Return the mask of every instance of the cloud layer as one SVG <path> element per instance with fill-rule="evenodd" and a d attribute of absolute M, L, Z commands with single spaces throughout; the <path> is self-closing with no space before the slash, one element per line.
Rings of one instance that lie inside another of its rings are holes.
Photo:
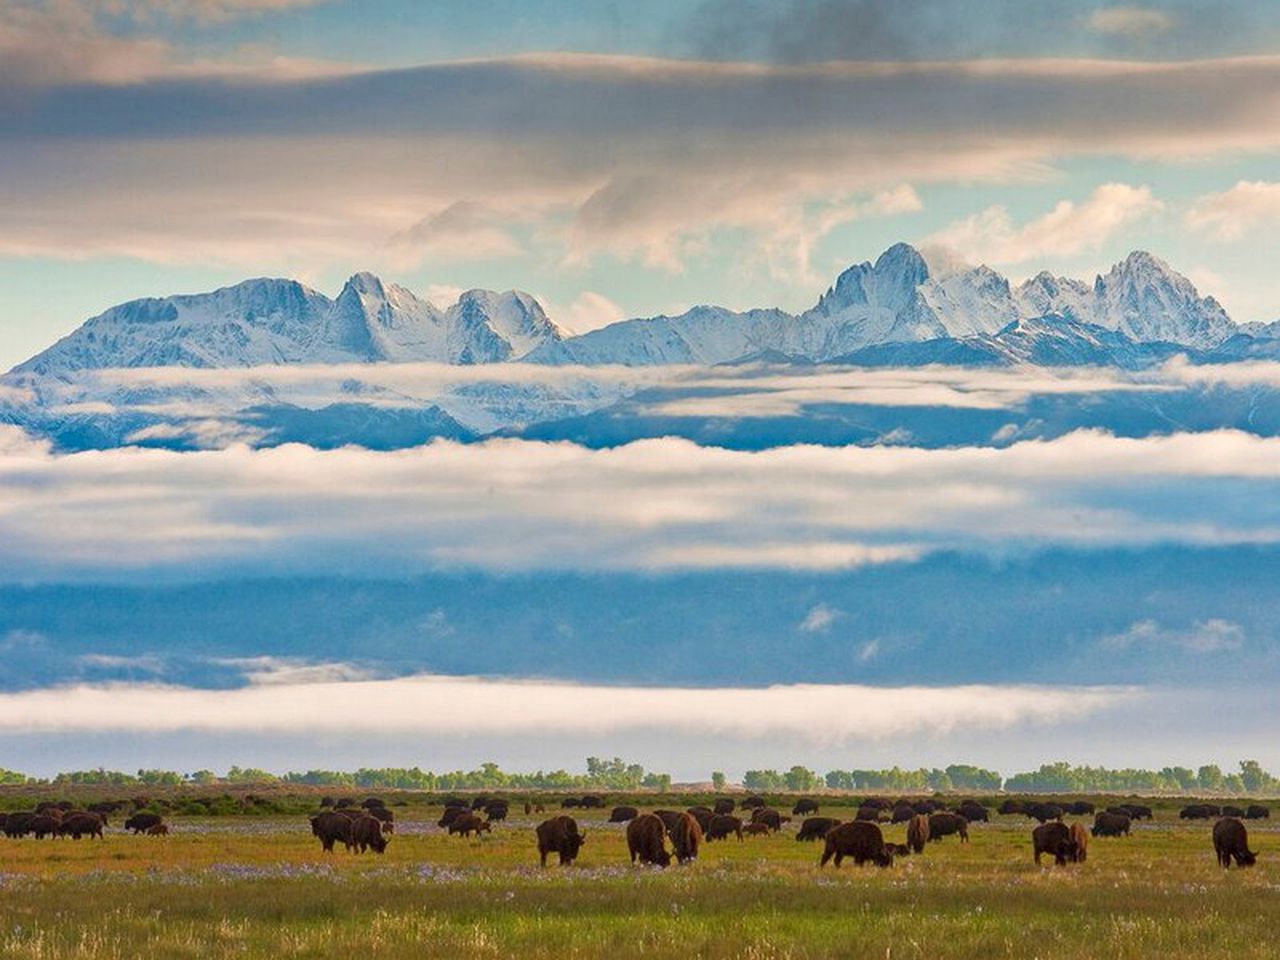
<path fill-rule="evenodd" d="M 405 574 L 433 568 L 630 570 L 751 567 L 824 570 L 912 560 L 933 550 L 1007 551 L 1058 545 L 1242 544 L 1279 542 L 1280 441 L 1228 431 L 1128 440 L 1088 431 L 1004 448 L 784 447 L 753 453 L 704 447 L 678 439 L 650 440 L 598 451 L 564 443 L 496 440 L 470 446 L 448 442 L 385 453 L 349 448 L 327 451 L 292 445 L 257 451 L 241 447 L 194 453 L 125 449 L 58 455 L 7 427 L 0 431 L 0 577 L 22 579 L 91 575 L 113 577 L 152 571 L 332 572 L 365 575 Z"/>

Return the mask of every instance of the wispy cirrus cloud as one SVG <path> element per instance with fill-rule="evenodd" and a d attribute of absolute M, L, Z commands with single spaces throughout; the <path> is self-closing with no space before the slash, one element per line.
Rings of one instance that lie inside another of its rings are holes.
<path fill-rule="evenodd" d="M 1220 241 L 1238 240 L 1254 230 L 1280 224 L 1280 182 L 1241 180 L 1228 190 L 1199 197 L 1185 214 L 1186 224 L 1194 230 L 1203 232 Z"/>

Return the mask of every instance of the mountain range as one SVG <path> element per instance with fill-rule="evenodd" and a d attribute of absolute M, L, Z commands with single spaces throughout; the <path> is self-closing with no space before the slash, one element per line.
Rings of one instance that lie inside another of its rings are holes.
<path fill-rule="evenodd" d="M 797 315 L 775 308 L 739 312 L 718 306 L 697 306 L 679 315 L 626 320 L 575 337 L 552 321 L 534 297 L 519 291 L 470 290 L 443 310 L 403 288 L 365 272 L 354 275 L 334 300 L 291 279 L 255 279 L 209 293 L 136 300 L 108 309 L 12 372 L 58 377 L 92 369 L 167 366 L 207 368 L 272 365 L 426 361 L 453 364 L 482 364 L 517 360 L 553 365 L 713 365 L 756 361 L 864 365 L 1098 364 L 1134 368 L 1159 362 L 1176 353 L 1218 360 L 1280 355 L 1280 324 L 1236 325 L 1213 297 L 1202 297 L 1188 279 L 1149 252 L 1134 252 L 1092 283 L 1041 273 L 1016 286 L 987 266 L 939 272 L 911 245 L 897 243 L 877 259 L 847 268 L 813 307 Z"/>

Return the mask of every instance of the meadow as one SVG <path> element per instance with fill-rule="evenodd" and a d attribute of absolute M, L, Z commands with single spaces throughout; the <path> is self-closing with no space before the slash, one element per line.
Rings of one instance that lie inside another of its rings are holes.
<path fill-rule="evenodd" d="M 1087 863 L 1064 868 L 1032 864 L 1029 819 L 1005 815 L 972 827 L 969 845 L 950 836 L 889 868 L 817 867 L 822 844 L 795 841 L 797 818 L 779 835 L 707 844 L 696 864 L 662 870 L 629 865 L 622 825 L 606 824 L 607 810 L 573 811 L 589 838 L 576 865 L 539 869 L 533 831 L 541 815 L 525 816 L 517 799 L 510 819 L 476 840 L 451 837 L 435 826 L 441 806 L 407 794 L 393 800 L 397 829 L 385 855 L 322 854 L 303 813 L 166 818 L 173 831 L 167 838 L 124 834 L 117 814 L 104 840 L 0 839 L 0 958 L 271 957 L 409 957 L 892 958 L 1275 958 L 1280 952 L 1280 825 L 1250 821 L 1251 846 L 1261 854 L 1253 870 L 1222 870 L 1213 859 L 1209 822 L 1179 822 L 1176 803 L 1159 804 L 1155 822 L 1143 822 L 1129 838 L 1093 839 Z M 852 819 L 852 801 L 826 802 L 822 814 Z M 643 807 L 687 805 L 693 797 L 647 797 Z M 902 840 L 903 825 L 885 826 L 887 840 Z"/>

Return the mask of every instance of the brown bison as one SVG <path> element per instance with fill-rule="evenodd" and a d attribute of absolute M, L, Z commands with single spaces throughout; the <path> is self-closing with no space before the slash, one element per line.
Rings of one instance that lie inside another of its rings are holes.
<path fill-rule="evenodd" d="M 896 824 L 910 822 L 915 816 L 919 815 L 914 806 L 908 803 L 898 803 L 892 810 L 890 818 L 890 822 Z"/>
<path fill-rule="evenodd" d="M 1024 811 L 1027 816 L 1041 823 L 1045 823 L 1054 820 L 1061 820 L 1064 813 L 1063 808 L 1059 805 L 1032 801 L 1024 804 Z"/>
<path fill-rule="evenodd" d="M 696 820 L 701 830 L 705 833 L 714 814 L 712 810 L 704 806 L 695 806 L 688 808 L 686 812 Z"/>
<path fill-rule="evenodd" d="M 146 832 L 147 835 L 156 836 L 167 836 L 170 831 L 168 826 L 163 823 L 158 823 L 149 828 Z"/>
<path fill-rule="evenodd" d="M 163 818 L 158 814 L 146 812 L 132 814 L 123 824 L 124 829 L 132 831 L 135 834 L 143 833 L 151 827 L 161 822 Z"/>
<path fill-rule="evenodd" d="M 1257 855 L 1248 849 L 1247 829 L 1239 818 L 1223 818 L 1215 824 L 1212 835 L 1214 848 L 1219 864 L 1224 868 L 1229 868 L 1233 859 L 1239 868 L 1252 866 L 1256 863 Z"/>
<path fill-rule="evenodd" d="M 349 851 L 352 845 L 352 836 L 351 831 L 352 821 L 350 817 L 336 812 L 324 812 L 310 818 L 310 822 L 313 835 L 321 841 L 323 851 L 332 854 L 335 842 L 342 842 Z M 148 830 L 160 822 L 158 816 L 155 822 L 149 824 L 142 830 Z"/>
<path fill-rule="evenodd" d="M 605 805 L 605 799 L 602 795 L 588 794 L 580 798 L 580 807 L 586 809 L 603 809 Z"/>
<path fill-rule="evenodd" d="M 830 817 L 809 817 L 804 820 L 801 825 L 796 837 L 796 841 L 812 841 L 823 838 L 829 830 L 839 825 L 840 820 Z"/>
<path fill-rule="evenodd" d="M 718 814 L 713 816 L 707 828 L 704 832 L 705 839 L 709 842 L 716 840 L 727 839 L 731 834 L 736 835 L 740 842 L 743 838 L 743 824 L 740 818 L 727 814 Z"/>
<path fill-rule="evenodd" d="M 662 820 L 656 814 L 642 814 L 629 823 L 626 831 L 629 854 L 632 863 L 639 862 L 665 867 L 669 865 L 671 858 L 665 846 L 667 829 Z"/>
<path fill-rule="evenodd" d="M 1025 813 L 1025 802 L 1020 800 L 1011 799 L 1007 799 L 1001 803 L 998 809 L 998 813 L 1005 815 L 1013 815 Z"/>
<path fill-rule="evenodd" d="M 668 830 L 675 856 L 678 862 L 682 864 L 696 860 L 703 837 L 703 832 L 696 818 L 692 814 L 685 812 L 675 823 L 674 828 Z"/>
<path fill-rule="evenodd" d="M 785 823 L 789 823 L 792 818 L 780 814 L 777 810 L 769 808 L 757 808 L 752 815 L 752 823 L 765 825 L 774 832 L 780 831 Z"/>
<path fill-rule="evenodd" d="M 1204 804 L 1190 804 L 1185 806 L 1180 810 L 1179 817 L 1185 820 L 1210 819 L 1215 816 L 1210 805 Z"/>
<path fill-rule="evenodd" d="M 490 822 L 482 819 L 473 813 L 467 813 L 461 816 L 454 818 L 447 828 L 450 835 L 460 835 L 465 838 L 474 835 L 478 836 L 482 832 L 492 832 L 492 826 Z"/>
<path fill-rule="evenodd" d="M 1245 814 L 1244 808 L 1232 805 L 1222 805 L 1222 817 L 1244 818 Z"/>
<path fill-rule="evenodd" d="M 1086 863 L 1089 839 L 1089 833 L 1082 823 L 1076 822 L 1070 825 L 1070 837 L 1073 849 L 1073 861 L 1077 863 Z"/>
<path fill-rule="evenodd" d="M 30 821 L 38 815 L 33 812 L 24 811 L 9 813 L 6 818 L 4 828 L 6 836 L 10 838 L 24 837 L 29 831 Z"/>
<path fill-rule="evenodd" d="M 574 818 L 566 815 L 559 815 L 546 820 L 537 827 L 536 833 L 541 866 L 545 868 L 548 854 L 556 853 L 562 866 L 571 865 L 576 858 L 585 840 L 585 834 L 581 833 Z"/>
<path fill-rule="evenodd" d="M 734 802 L 731 798 L 718 798 L 714 801 L 713 808 L 713 813 L 717 815 L 727 815 L 732 814 L 736 806 Z"/>
<path fill-rule="evenodd" d="M 84 836 L 103 838 L 103 822 L 99 815 L 87 813 L 74 813 L 64 818 L 58 825 L 58 835 L 63 836 L 71 836 L 75 841 Z"/>
<path fill-rule="evenodd" d="M 683 815 L 681 812 L 672 810 L 661 809 L 654 811 L 654 815 L 660 819 L 668 833 L 672 830 Z"/>
<path fill-rule="evenodd" d="M 1051 854 L 1057 866 L 1064 866 L 1074 859 L 1075 852 L 1071 839 L 1071 829 L 1060 821 L 1051 821 L 1038 825 L 1032 832 L 1034 860 L 1038 866 L 1041 862 L 1041 856 L 1046 853 Z"/>
<path fill-rule="evenodd" d="M 957 834 L 963 844 L 969 842 L 968 831 L 968 821 L 960 815 L 946 812 L 942 812 L 929 815 L 929 840 L 934 842 L 939 841 L 946 835 Z"/>
<path fill-rule="evenodd" d="M 1252 804 L 1246 808 L 1245 818 L 1250 819 L 1268 819 L 1270 816 L 1270 811 L 1268 807 L 1257 804 Z"/>
<path fill-rule="evenodd" d="M 907 847 L 916 854 L 922 853 L 931 836 L 930 825 L 930 816 L 916 813 L 908 823 L 907 830 Z"/>
<path fill-rule="evenodd" d="M 37 839 L 42 839 L 55 836 L 61 824 L 61 818 L 47 813 L 38 813 L 29 820 L 27 827 L 30 833 Z"/>
<path fill-rule="evenodd" d="M 754 809 L 766 807 L 767 803 L 764 799 L 756 795 L 751 795 L 739 801 L 739 807 L 742 809 Z"/>
<path fill-rule="evenodd" d="M 468 807 L 452 806 L 447 806 L 443 812 L 442 816 L 437 822 L 437 827 L 446 828 L 450 826 L 454 820 L 462 816 L 471 815 Z"/>
<path fill-rule="evenodd" d="M 819 812 L 819 804 L 814 800 L 810 798 L 803 798 L 796 801 L 791 812 L 793 816 L 797 816 L 810 813 L 815 814 Z"/>
<path fill-rule="evenodd" d="M 764 823 L 753 822 L 745 825 L 742 832 L 746 836 L 767 836 L 771 831 L 769 826 Z"/>
<path fill-rule="evenodd" d="M 360 854 L 371 848 L 376 854 L 381 854 L 385 851 L 388 842 L 382 827 L 382 822 L 375 817 L 367 815 L 358 816 L 351 820 L 351 844 Z"/>
<path fill-rule="evenodd" d="M 609 817 L 608 822 L 613 823 L 623 823 L 628 822 L 640 814 L 638 809 L 632 806 L 619 806 L 613 808 Z"/>
<path fill-rule="evenodd" d="M 856 820 L 875 823 L 882 821 L 882 809 L 876 806 L 868 805 L 864 804 L 858 808 L 855 817 Z"/>
<path fill-rule="evenodd" d="M 1095 819 L 1091 830 L 1093 837 L 1116 837 L 1129 835 L 1131 826 L 1131 818 L 1124 814 L 1103 811 L 1095 815 Z"/>
<path fill-rule="evenodd" d="M 893 864 L 893 852 L 885 843 L 879 826 L 865 821 L 854 821 L 839 825 L 826 833 L 824 847 L 819 866 L 825 866 L 834 856 L 835 866 L 839 867 L 846 856 L 852 857 L 857 866 L 870 862 L 885 868 Z"/>
<path fill-rule="evenodd" d="M 505 800 L 496 800 L 488 802 L 482 809 L 489 821 L 499 822 L 506 820 L 509 812 L 509 803 Z"/>
<path fill-rule="evenodd" d="M 980 804 L 974 801 L 965 801 L 960 804 L 954 812 L 962 816 L 970 823 L 977 822 L 989 822 L 989 812 L 987 808 Z"/>
<path fill-rule="evenodd" d="M 1083 800 L 1069 802 L 1063 806 L 1064 812 L 1073 815 L 1080 816 L 1091 815 L 1095 813 L 1095 804 L 1089 801 Z"/>

